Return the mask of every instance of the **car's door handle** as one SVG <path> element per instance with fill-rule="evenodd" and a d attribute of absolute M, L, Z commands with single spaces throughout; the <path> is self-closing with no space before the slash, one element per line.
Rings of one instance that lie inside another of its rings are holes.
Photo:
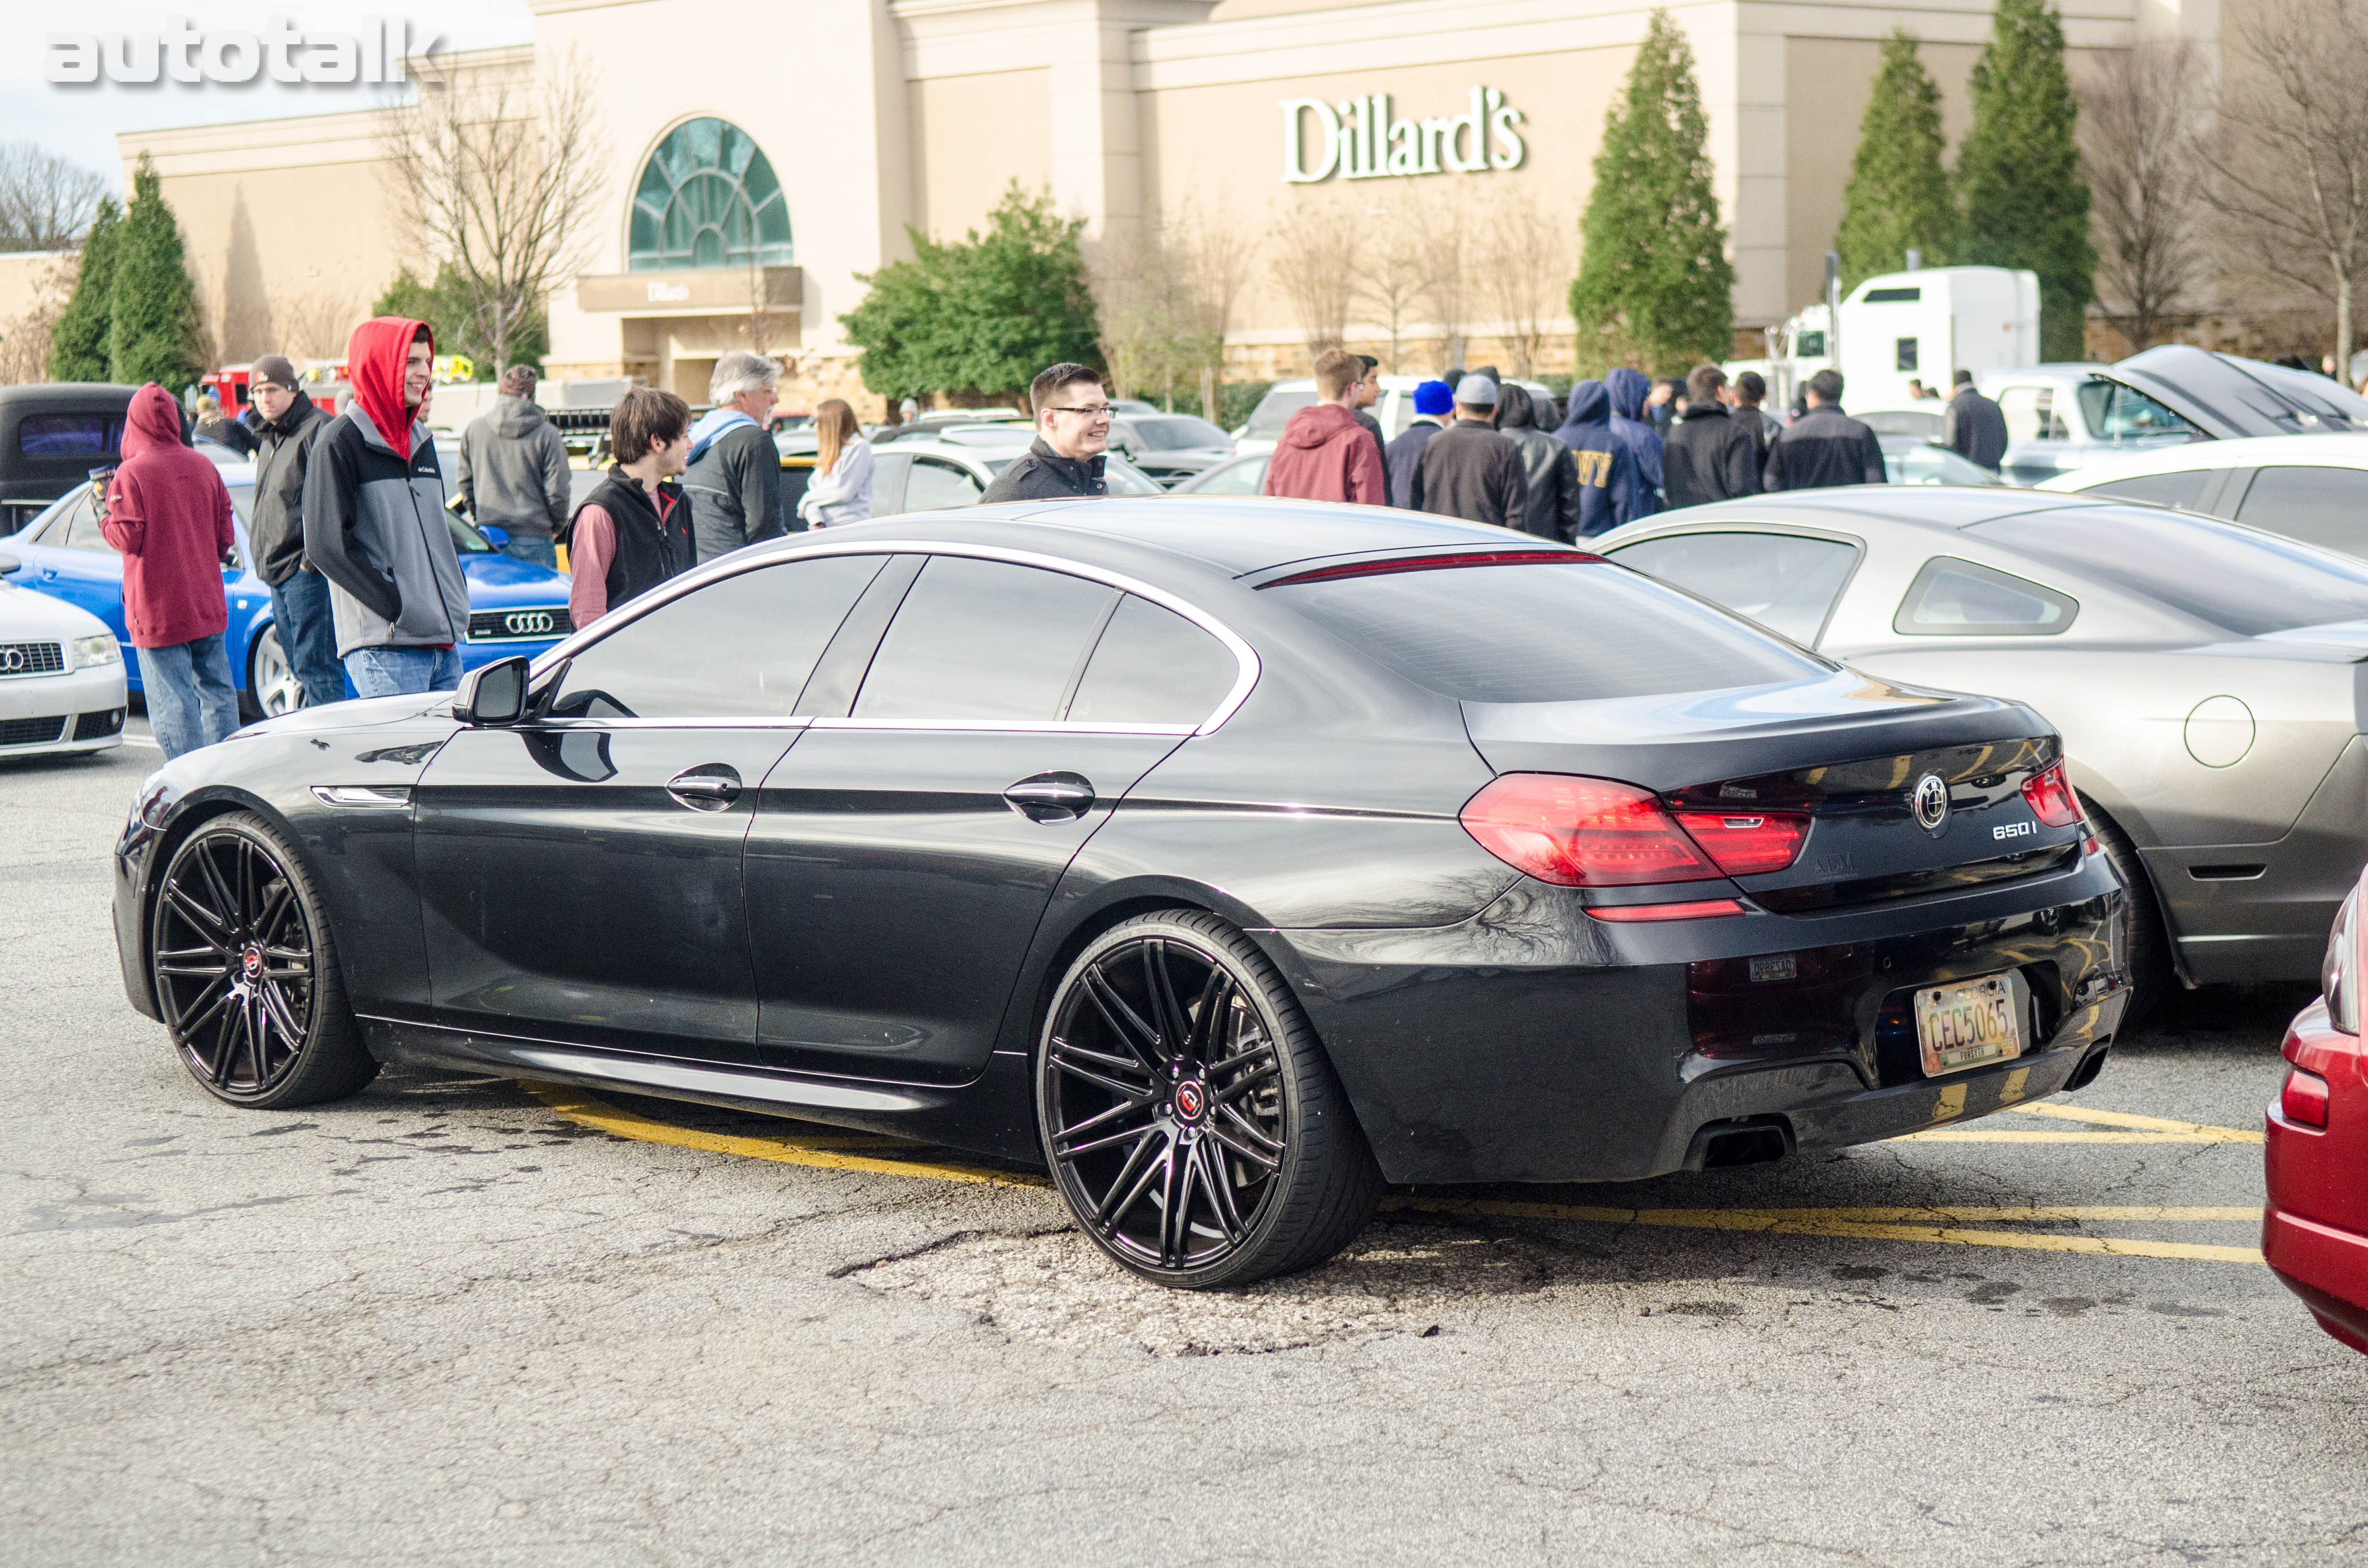
<path fill-rule="evenodd" d="M 41 578 L 45 581 L 53 581 L 58 577 L 59 574 L 56 568 L 45 566 L 41 571 Z"/>
<path fill-rule="evenodd" d="M 1030 820 L 1041 823 L 1073 820 L 1083 815 L 1094 803 L 1096 797 L 1092 783 L 1079 775 L 1066 772 L 1047 772 L 1014 783 L 1003 791 L 1003 797 L 1012 807 Z"/>
<path fill-rule="evenodd" d="M 666 785 L 667 792 L 684 805 L 701 811 L 719 811 L 728 808 L 742 792 L 742 784 L 737 772 L 717 764 L 707 769 L 693 769 L 677 776 Z"/>

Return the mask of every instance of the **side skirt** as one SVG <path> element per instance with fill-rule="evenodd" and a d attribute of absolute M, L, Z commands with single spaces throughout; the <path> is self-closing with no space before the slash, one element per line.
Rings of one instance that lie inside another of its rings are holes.
<path fill-rule="evenodd" d="M 978 1077 L 958 1087 L 746 1070 L 666 1058 L 628 1055 L 529 1039 L 383 1017 L 364 1017 L 358 1019 L 371 1054 L 387 1063 L 507 1076 L 677 1100 L 903 1137 L 976 1153 L 1030 1163 L 1042 1163 L 1026 1057 L 996 1052 Z"/>

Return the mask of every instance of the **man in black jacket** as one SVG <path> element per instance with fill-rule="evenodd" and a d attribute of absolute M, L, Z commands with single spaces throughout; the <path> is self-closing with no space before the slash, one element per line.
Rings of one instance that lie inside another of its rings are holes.
<path fill-rule="evenodd" d="M 1456 422 L 1423 446 L 1410 487 L 1410 508 L 1519 529 L 1524 528 L 1529 488 L 1517 445 L 1492 427 L 1500 393 L 1497 382 L 1476 372 L 1463 376 L 1454 391 Z"/>
<path fill-rule="evenodd" d="M 1064 362 L 1049 367 L 1032 381 L 1030 394 L 1037 435 L 1028 452 L 996 476 L 981 499 L 985 503 L 1107 495 L 1104 470 L 1112 412 L 1098 371 L 1082 364 Z"/>
<path fill-rule="evenodd" d="M 1564 543 L 1574 542 L 1577 533 L 1579 503 L 1578 470 L 1567 444 L 1539 426 L 1534 402 L 1524 387 L 1508 383 L 1500 385 L 1498 434 L 1515 444 L 1528 486 L 1524 515 L 1529 532 Z"/>
<path fill-rule="evenodd" d="M 1954 392 L 1944 416 L 1942 443 L 1994 474 L 1998 472 L 2009 438 L 2001 407 L 1976 390 L 1970 371 L 1962 369 L 1954 371 Z"/>
<path fill-rule="evenodd" d="M 301 389 L 290 360 L 271 354 L 254 361 L 250 387 L 257 447 L 248 532 L 255 570 L 271 590 L 276 638 L 309 707 L 343 700 L 347 687 L 344 666 L 339 660 L 328 581 L 305 562 L 302 503 L 312 449 L 331 419 Z"/>
<path fill-rule="evenodd" d="M 1716 365 L 1703 364 L 1694 369 L 1688 377 L 1686 414 L 1675 423 L 1664 448 L 1664 483 L 1668 508 L 1673 509 L 1759 494 L 1759 442 L 1754 430 L 1730 413 L 1726 376 Z"/>
<path fill-rule="evenodd" d="M 1762 480 L 1767 492 L 1887 482 L 1881 444 L 1869 426 L 1846 415 L 1839 406 L 1845 384 L 1841 374 L 1827 368 L 1811 378 L 1805 390 L 1805 414 L 1784 429 L 1770 449 Z"/>

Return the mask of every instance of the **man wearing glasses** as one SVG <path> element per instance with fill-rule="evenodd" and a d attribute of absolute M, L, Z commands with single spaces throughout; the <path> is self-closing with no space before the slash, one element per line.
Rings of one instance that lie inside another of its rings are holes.
<path fill-rule="evenodd" d="M 1112 412 L 1098 371 L 1082 364 L 1064 362 L 1048 368 L 1035 378 L 1029 391 L 1037 435 L 1029 451 L 996 478 L 982 498 L 982 504 L 1108 494 L 1103 472 Z"/>

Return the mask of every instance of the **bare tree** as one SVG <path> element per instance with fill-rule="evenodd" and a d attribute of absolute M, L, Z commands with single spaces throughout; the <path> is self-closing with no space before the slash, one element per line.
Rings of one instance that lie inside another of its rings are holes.
<path fill-rule="evenodd" d="M 2195 131 L 2210 115 L 2208 83 L 2191 42 L 2180 40 L 2139 42 L 2126 51 L 2106 54 L 2083 91 L 2079 120 L 2081 170 L 2093 194 L 2098 291 L 2110 309 L 2117 305 L 2134 350 L 2145 349 L 2163 335 L 2166 322 L 2203 280 L 2207 262 L 2203 160 Z"/>
<path fill-rule="evenodd" d="M 2261 0 L 2237 18 L 2225 71 L 2218 137 L 2204 149 L 2205 199 L 2231 228 L 2235 255 L 2243 267 L 2281 282 L 2298 283 L 2334 303 L 2336 360 L 2340 372 L 2349 362 L 2355 339 L 2355 293 L 2368 264 L 2368 18 L 2353 0 Z"/>
<path fill-rule="evenodd" d="M 1501 192 L 1483 209 L 1480 229 L 1486 260 L 1477 270 L 1484 308 L 1497 319 L 1519 377 L 1533 380 L 1546 336 L 1561 315 L 1577 267 L 1574 222 L 1547 213 L 1518 191 Z"/>
<path fill-rule="evenodd" d="M 109 186 L 105 177 L 29 142 L 0 142 L 0 251 L 12 252 L 61 250 L 74 245 L 86 233 Z"/>
<path fill-rule="evenodd" d="M 1358 290 L 1347 237 L 1356 233 L 1352 224 L 1311 208 L 1275 227 L 1271 278 L 1297 321 L 1310 358 L 1345 344 L 1349 316 Z"/>
<path fill-rule="evenodd" d="M 1377 311 L 1387 333 L 1389 347 L 1388 369 L 1393 375 L 1403 371 L 1403 336 L 1414 312 L 1429 292 L 1431 281 L 1428 269 L 1430 259 L 1418 225 L 1395 220 L 1393 214 L 1380 213 L 1378 227 L 1368 229 L 1353 256 L 1352 273 L 1358 298 Z"/>
<path fill-rule="evenodd" d="M 1214 423 L 1220 416 L 1218 384 L 1223 373 L 1224 343 L 1235 307 L 1252 275 L 1260 243 L 1254 228 L 1230 223 L 1209 213 L 1194 195 L 1188 195 L 1166 227 L 1195 339 L 1201 350 L 1196 368 L 1204 416 Z"/>
<path fill-rule="evenodd" d="M 52 332 L 71 293 L 74 278 L 75 262 L 68 257 L 50 266 L 36 281 L 33 300 L 28 311 L 0 324 L 0 384 L 26 384 L 47 381 Z"/>
<path fill-rule="evenodd" d="M 1420 236 L 1428 281 L 1424 298 L 1440 337 L 1441 369 L 1462 369 L 1467 348 L 1466 338 L 1477 296 L 1474 269 L 1482 254 L 1473 236 L 1477 219 L 1472 199 L 1463 181 L 1453 181 L 1427 194 L 1408 218 Z"/>
<path fill-rule="evenodd" d="M 352 327 L 368 313 L 359 300 L 331 291 L 317 291 L 275 301 L 272 315 L 279 352 L 300 358 L 334 358 L 344 353 Z"/>
<path fill-rule="evenodd" d="M 1100 345 L 1115 387 L 1121 393 L 1163 394 L 1171 408 L 1178 388 L 1198 382 L 1204 408 L 1213 405 L 1216 377 L 1222 367 L 1224 336 L 1236 300 L 1247 280 L 1255 244 L 1238 231 L 1206 222 L 1190 199 L 1173 218 L 1103 238 L 1090 246 L 1089 265 L 1100 330 Z"/>
<path fill-rule="evenodd" d="M 588 224 L 611 176 L 597 75 L 589 60 L 571 47 L 524 70 L 499 64 L 459 65 L 428 58 L 413 62 L 417 99 L 385 110 L 381 131 L 382 158 L 402 225 L 423 254 L 450 264 L 468 289 L 481 335 L 494 348 L 497 372 L 510 361 L 510 345 L 550 291 L 581 265 L 589 245 Z"/>

